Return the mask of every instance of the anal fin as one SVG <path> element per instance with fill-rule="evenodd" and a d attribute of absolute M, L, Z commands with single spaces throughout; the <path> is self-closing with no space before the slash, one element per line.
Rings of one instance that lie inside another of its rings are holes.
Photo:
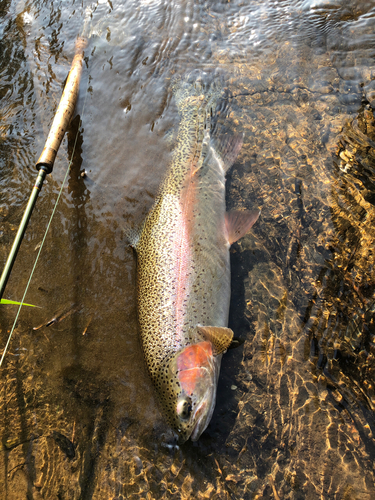
<path fill-rule="evenodd" d="M 254 211 L 231 211 L 226 213 L 225 220 L 228 238 L 229 243 L 231 244 L 237 241 L 245 235 L 251 228 L 257 220 L 260 214 L 259 209 Z"/>
<path fill-rule="evenodd" d="M 198 326 L 197 329 L 202 335 L 205 339 L 210 341 L 212 343 L 214 350 L 214 354 L 217 355 L 224 353 L 232 343 L 233 335 L 234 335 L 232 330 L 228 328 L 224 327 L 202 326 Z"/>
<path fill-rule="evenodd" d="M 221 134 L 212 139 L 211 138 L 214 148 L 220 156 L 222 160 L 223 164 L 224 171 L 227 172 L 234 163 L 238 155 L 243 143 L 243 134 L 232 135 L 228 134 Z"/>

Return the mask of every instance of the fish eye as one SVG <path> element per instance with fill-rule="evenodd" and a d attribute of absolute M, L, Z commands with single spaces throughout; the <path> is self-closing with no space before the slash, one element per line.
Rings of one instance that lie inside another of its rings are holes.
<path fill-rule="evenodd" d="M 177 415 L 183 420 L 188 420 L 190 417 L 192 410 L 192 406 L 190 398 L 186 397 L 184 397 L 178 400 L 176 411 L 177 409 Z"/>

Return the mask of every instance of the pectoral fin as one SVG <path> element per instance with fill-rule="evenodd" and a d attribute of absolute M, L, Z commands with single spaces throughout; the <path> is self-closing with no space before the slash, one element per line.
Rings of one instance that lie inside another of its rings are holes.
<path fill-rule="evenodd" d="M 237 241 L 245 235 L 251 228 L 257 220 L 260 214 L 259 209 L 254 211 L 231 211 L 226 213 L 225 219 L 225 223 L 227 231 L 228 239 L 229 243 L 231 244 Z"/>
<path fill-rule="evenodd" d="M 228 328 L 223 327 L 203 326 L 198 326 L 197 329 L 202 334 L 204 338 L 212 343 L 214 350 L 214 354 L 217 355 L 224 353 L 232 343 L 233 335 L 234 335 L 232 330 Z"/>

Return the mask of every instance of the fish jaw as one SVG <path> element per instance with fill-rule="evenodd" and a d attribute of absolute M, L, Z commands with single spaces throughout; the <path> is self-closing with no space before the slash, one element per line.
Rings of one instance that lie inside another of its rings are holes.
<path fill-rule="evenodd" d="M 221 356 L 214 355 L 212 343 L 208 341 L 202 341 L 185 347 L 176 353 L 170 361 L 169 370 L 176 383 L 169 389 L 173 392 L 169 396 L 169 400 L 173 400 L 170 418 L 172 426 L 177 432 L 181 443 L 186 441 L 190 438 L 194 441 L 198 440 L 200 436 L 208 426 L 214 410 L 216 398 L 216 389 L 219 372 Z"/>
<path fill-rule="evenodd" d="M 201 435 L 207 428 L 212 416 L 215 407 L 216 399 L 216 392 L 217 382 L 211 387 L 213 388 L 208 388 L 201 402 L 194 412 L 193 419 L 195 423 L 193 430 L 189 438 L 194 442 L 198 440 Z"/>

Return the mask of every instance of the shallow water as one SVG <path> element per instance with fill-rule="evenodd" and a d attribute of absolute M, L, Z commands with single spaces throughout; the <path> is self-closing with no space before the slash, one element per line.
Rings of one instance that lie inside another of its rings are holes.
<path fill-rule="evenodd" d="M 81 2 L 47 1 L 3 1 L 0 5 L 0 77 L 1 259 L 4 263 L 36 175 L 33 167 L 43 147 L 74 53 L 74 43 L 83 26 L 86 7 L 93 6 L 90 34 L 75 120 L 62 144 L 53 171 L 42 190 L 4 296 L 18 301 L 22 296 L 74 148 L 73 162 L 26 299 L 42 308 L 22 310 L 2 372 L 0 412 L 0 497 L 6 499 L 236 498 L 305 499 L 370 499 L 374 497 L 375 423 L 374 256 L 375 196 L 375 2 L 332 0 L 224 2 L 109 1 Z M 232 294 L 230 326 L 246 343 L 224 355 L 216 409 L 210 426 L 197 443 L 188 443 L 179 448 L 165 445 L 168 431 L 158 410 L 142 358 L 137 332 L 135 301 L 135 261 L 122 229 L 143 219 L 152 203 L 171 156 L 167 137 L 178 125 L 177 110 L 168 86 L 171 76 L 201 70 L 226 82 L 218 122 L 232 133 L 245 133 L 242 150 L 227 178 L 227 208 L 262 208 L 261 217 L 250 234 L 232 247 Z M 12 306 L 2 307 L 0 323 L 3 346 L 17 311 Z"/>

